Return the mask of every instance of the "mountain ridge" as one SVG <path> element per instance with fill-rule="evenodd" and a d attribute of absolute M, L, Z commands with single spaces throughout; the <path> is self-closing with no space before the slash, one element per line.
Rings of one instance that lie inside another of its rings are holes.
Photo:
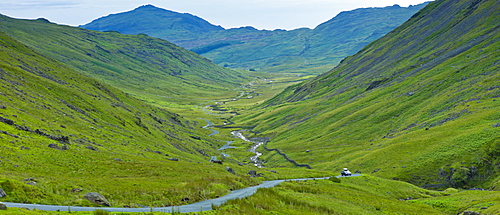
<path fill-rule="evenodd" d="M 79 27 L 102 31 L 117 30 L 129 25 L 128 22 L 143 22 L 141 28 L 129 28 L 125 30 L 132 34 L 145 33 L 151 36 L 166 39 L 182 47 L 189 49 L 210 59 L 220 65 L 232 68 L 261 70 L 275 72 L 288 70 L 306 72 L 306 69 L 317 68 L 318 71 L 325 71 L 334 66 L 344 57 L 353 54 L 369 42 L 378 38 L 404 22 L 412 15 L 428 3 L 424 3 L 414 6 L 404 7 L 394 6 L 379 8 L 362 8 L 346 12 L 342 12 L 333 18 L 319 25 L 313 29 L 307 28 L 300 28 L 292 30 L 258 30 L 252 27 L 245 27 L 217 30 L 201 33 L 197 30 L 180 32 L 174 29 L 169 29 L 167 24 L 159 24 L 155 22 L 148 22 L 148 18 L 141 17 L 139 11 L 133 10 L 138 16 L 123 13 L 114 15 L 121 18 L 117 20 L 109 20 L 102 18 Z M 96 28 L 100 23 L 107 26 L 106 28 Z M 180 20 L 185 14 L 177 13 Z M 145 17 L 153 16 L 151 14 L 144 14 Z M 176 22 L 164 19 L 164 22 Z M 161 12 L 155 16 L 162 17 Z M 164 9 L 156 9 L 160 11 Z"/>
<path fill-rule="evenodd" d="M 81 72 L 106 82 L 127 92 L 146 100 L 151 99 L 167 101 L 183 99 L 187 102 L 195 104 L 200 97 L 206 97 L 215 94 L 226 94 L 229 90 L 239 87 L 241 83 L 249 78 L 246 74 L 215 65 L 211 61 L 192 52 L 183 49 L 167 41 L 143 35 L 126 35 L 115 32 L 98 32 L 74 27 L 58 25 L 37 20 L 18 20 L 1 15 L 0 20 L 0 30 L 49 57 L 56 59 L 69 65 Z M 45 42 L 41 42 L 42 37 Z"/>

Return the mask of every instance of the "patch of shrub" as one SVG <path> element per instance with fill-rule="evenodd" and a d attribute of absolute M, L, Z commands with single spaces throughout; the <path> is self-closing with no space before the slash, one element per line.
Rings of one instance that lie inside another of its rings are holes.
<path fill-rule="evenodd" d="M 460 191 L 454 188 L 448 188 L 444 190 L 443 193 L 448 194 L 452 194 L 457 193 Z"/>
<path fill-rule="evenodd" d="M 109 215 L 109 212 L 105 210 L 101 209 L 98 209 L 92 212 L 94 213 L 92 214 L 97 215 Z"/>
<path fill-rule="evenodd" d="M 470 169 L 464 167 L 460 167 L 453 173 L 452 178 L 452 185 L 455 185 L 453 186 L 458 187 L 466 185 L 469 177 L 470 171 Z"/>
<path fill-rule="evenodd" d="M 335 183 L 341 183 L 341 179 L 336 177 L 330 177 L 329 180 Z"/>

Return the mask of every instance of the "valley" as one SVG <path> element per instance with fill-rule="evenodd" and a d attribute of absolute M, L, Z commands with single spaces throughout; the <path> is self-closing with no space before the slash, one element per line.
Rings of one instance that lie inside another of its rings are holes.
<path fill-rule="evenodd" d="M 193 214 L 500 214 L 500 62 L 500 5 L 494 0 L 438 0 L 406 9 L 398 6 L 348 11 L 329 21 L 342 26 L 341 31 L 359 26 L 360 43 L 330 40 L 327 35 L 338 30 L 326 23 L 315 29 L 299 29 L 291 31 L 260 31 L 249 27 L 238 29 L 220 29 L 192 15 L 182 26 L 203 27 L 198 33 L 190 32 L 183 42 L 199 54 L 180 47 L 147 30 L 150 25 L 142 25 L 144 32 L 125 32 L 121 29 L 102 29 L 98 31 L 55 24 L 45 19 L 23 20 L 0 15 L 0 175 L 0 202 L 26 203 L 0 210 L 1 214 L 176 214 L 186 207 Z M 341 18 L 361 15 L 375 17 L 384 30 L 361 27 L 358 21 L 367 19 Z M 124 14 L 109 15 L 111 25 L 125 15 L 147 11 L 166 13 L 163 9 L 148 5 Z M 388 11 L 406 14 L 399 24 L 380 24 Z M 90 201 L 85 195 L 96 192 L 106 197 L 107 204 Z M 33 209 L 30 204 L 62 205 L 68 209 Z M 345 166 L 358 177 L 336 177 Z M 278 52 L 292 49 L 301 52 L 293 59 Z M 224 197 L 254 187 L 240 198 L 230 199 Z M 218 60 L 229 54 L 246 62 Z M 249 50 L 256 50 L 265 62 L 253 59 Z M 228 37 L 244 40 L 221 44 Z M 289 179 L 322 178 L 317 180 L 291 180 Z M 328 34 L 310 33 L 323 29 Z M 95 23 L 107 24 L 104 18 Z M 314 47 L 321 51 L 308 53 Z M 79 206 L 87 211 L 76 211 Z M 180 14 L 166 12 L 175 17 Z"/>

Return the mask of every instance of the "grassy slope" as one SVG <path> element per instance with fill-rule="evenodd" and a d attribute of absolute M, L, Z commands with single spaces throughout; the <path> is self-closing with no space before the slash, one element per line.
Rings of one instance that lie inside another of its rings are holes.
<path fill-rule="evenodd" d="M 262 189 L 258 191 L 256 195 L 242 200 L 232 200 L 219 209 L 220 214 L 264 214 L 272 212 L 282 214 L 442 214 L 440 211 L 433 209 L 427 205 L 421 204 L 414 204 L 399 200 L 410 197 L 415 198 L 427 198 L 433 196 L 442 196 L 443 194 L 436 192 L 425 190 L 405 183 L 381 179 L 369 176 L 349 178 L 343 178 L 339 184 L 328 180 L 323 180 L 303 182 L 288 182 L 278 187 L 266 190 Z"/>
<path fill-rule="evenodd" d="M 81 198 L 83 193 L 71 193 L 72 188 L 83 188 L 84 192 L 97 191 L 105 194 L 114 206 L 133 205 L 137 204 L 159 206 L 183 203 L 179 199 L 187 197 L 194 201 L 227 193 L 227 189 L 234 189 L 257 182 L 242 176 L 246 170 L 236 165 L 228 164 L 237 171 L 238 176 L 229 175 L 222 167 L 196 162 L 206 160 L 199 150 L 214 151 L 208 145 L 214 143 L 206 139 L 199 141 L 188 136 L 201 135 L 189 127 L 198 127 L 172 113 L 145 104 L 111 87 L 79 74 L 73 70 L 17 42 L 4 34 L 0 34 L 1 47 L 0 80 L 5 91 L 0 91 L 7 99 L 0 104 L 0 117 L 12 119 L 16 126 L 0 122 L 0 140 L 3 154 L 0 167 L 7 172 L 0 173 L 0 186 L 10 194 L 4 201 L 90 205 Z M 290 214 L 341 213 L 382 213 L 455 214 L 469 208 L 487 214 L 498 213 L 498 194 L 494 192 L 467 191 L 441 197 L 429 198 L 432 194 L 438 196 L 443 194 L 424 190 L 404 183 L 367 176 L 358 178 L 346 179 L 340 184 L 324 181 L 289 183 L 271 190 L 260 190 L 256 196 L 232 202 L 216 211 L 206 214 L 260 214 L 274 212 Z M 459 113 L 464 115 L 445 114 L 449 108 L 435 114 L 435 118 L 420 124 L 408 126 L 402 131 L 385 134 L 387 138 L 374 139 L 371 143 L 383 143 L 383 139 L 394 139 L 385 143 L 394 147 L 374 146 L 373 154 L 364 151 L 356 155 L 362 154 L 380 160 L 370 161 L 376 165 L 381 165 L 380 158 L 387 159 L 392 164 L 397 163 L 398 155 L 387 156 L 402 147 L 416 146 L 411 141 L 401 146 L 400 136 L 410 135 L 404 139 L 420 138 L 416 143 L 442 141 L 444 132 L 462 141 L 455 145 L 463 149 L 451 152 L 451 158 L 461 156 L 461 150 L 469 150 L 482 142 L 484 146 L 478 154 L 484 156 L 469 163 L 456 162 L 453 167 L 464 166 L 452 177 L 457 183 L 461 177 L 475 169 L 467 165 L 481 165 L 479 171 L 489 168 L 488 163 L 496 164 L 500 150 L 497 137 L 499 133 L 491 125 L 499 119 L 494 101 L 498 94 L 496 86 L 487 83 L 498 83 L 498 77 L 493 75 L 496 79 L 482 80 L 485 96 L 481 97 L 480 92 L 473 92 L 481 100 L 466 101 L 470 112 Z M 391 113 L 400 111 L 399 102 L 389 101 L 390 96 L 383 98 L 372 96 L 370 101 L 389 102 L 380 106 L 361 105 L 364 97 L 360 96 L 344 103 L 355 105 L 341 108 L 339 112 L 328 115 L 327 120 L 334 120 L 335 114 L 339 113 L 348 119 L 339 118 L 338 128 L 348 127 L 335 135 L 354 129 L 348 124 L 367 118 L 374 112 L 393 119 Z M 294 142 L 317 141 L 322 145 L 325 141 L 318 136 L 307 139 L 312 134 L 323 131 L 326 136 L 331 128 L 317 120 L 319 128 L 313 125 L 292 130 L 301 132 Z M 313 160 L 325 155 L 312 144 L 286 149 L 300 151 L 297 157 Z M 475 60 L 485 64 L 483 76 L 487 75 L 488 67 L 498 70 L 491 58 L 499 59 L 488 50 L 496 50 L 499 46 L 487 47 L 488 41 L 481 41 L 485 60 Z M 345 135 L 359 142 L 370 139 L 362 136 L 391 126 L 382 123 L 368 132 L 355 135 L 349 132 Z M 450 151 L 439 151 L 430 158 L 414 156 L 419 161 L 441 158 Z M 303 88 L 307 93 L 289 98 L 299 101 L 319 89 Z M 397 98 L 416 98 L 426 90 L 405 93 Z M 449 63 L 455 67 L 460 60 L 474 58 L 473 51 Z M 69 146 L 69 150 L 65 151 L 48 148 L 49 143 Z M 39 182 L 37 186 L 26 185 L 21 179 L 33 177 Z M 69 136 L 69 143 L 53 140 L 42 134 L 49 134 L 54 138 Z M 387 80 L 395 88 L 387 88 L 383 95 L 389 95 L 399 89 L 395 83 Z M 335 170 L 334 162 L 314 166 L 324 169 Z M 457 128 L 470 133 L 461 136 L 447 130 Z M 310 108 L 310 103 L 295 108 L 305 114 Z M 300 116 L 289 128 L 309 121 Z M 415 120 L 429 120 L 424 115 L 402 121 Z M 409 197 L 422 199 L 404 202 L 397 199 Z M 464 127 L 460 117 L 467 117 L 469 127 Z M 181 162 L 173 162 L 165 159 L 180 156 Z M 9 209 L 6 213 L 17 214 L 20 209 Z M 382 169 L 375 174 L 391 177 Z M 394 105 L 393 109 L 379 110 L 388 104 Z M 421 133 L 411 133 L 427 127 L 431 129 Z M 336 147 L 347 149 L 355 144 L 344 146 L 339 143 Z M 365 116 L 350 116 L 358 111 L 362 114 L 368 112 Z M 88 150 L 86 146 L 95 146 L 99 151 Z M 301 153 L 304 148 L 312 149 L 311 153 Z M 492 7 L 486 3 L 477 10 Z M 371 122 L 376 123 L 384 117 L 379 116 Z M 323 105 L 338 106 L 323 100 Z M 423 145 L 417 145 L 418 151 L 431 152 L 422 150 Z M 474 131 L 483 130 L 481 138 Z M 294 177 L 304 176 L 299 170 Z M 162 154 L 153 153 L 152 150 L 161 150 Z M 164 141 L 165 134 L 173 139 Z M 330 153 L 335 151 L 320 145 Z M 405 169 L 417 169 L 408 164 Z M 22 213 L 46 214 L 33 211 Z M 397 124 L 399 120 L 393 120 L 389 124 Z M 474 115 L 480 109 L 479 119 Z M 425 73 L 422 79 L 433 74 Z M 450 122 L 457 127 L 447 127 Z M 497 40 L 493 39 L 489 41 L 494 45 Z M 310 176 L 321 174 L 313 171 Z M 413 157 L 402 156 L 409 161 Z M 280 119 L 282 115 L 277 114 L 275 118 Z M 460 73 L 469 71 L 461 68 Z M 296 116 L 289 115 L 285 120 Z M 365 87 L 373 82 L 369 80 Z M 472 76 L 468 81 L 475 81 Z M 424 163 L 430 166 L 434 163 Z"/>
<path fill-rule="evenodd" d="M 218 66 L 206 59 L 166 41 L 142 35 L 124 35 L 112 32 L 104 33 L 66 26 L 62 26 L 48 23 L 43 20 L 18 20 L 0 16 L 0 29 L 21 42 L 46 55 L 70 66 L 80 72 L 96 78 L 142 99 L 168 106 L 172 102 L 188 104 L 198 104 L 202 101 L 208 101 L 215 97 L 227 96 L 235 88 L 248 79 L 247 75 Z"/>
<path fill-rule="evenodd" d="M 453 189 L 449 189 L 444 192 L 429 191 L 407 183 L 379 178 L 371 176 L 363 176 L 351 178 L 342 178 L 339 183 L 326 180 L 299 182 L 287 182 L 275 188 L 269 189 L 261 189 L 253 196 L 240 200 L 233 200 L 217 209 L 213 214 L 332 214 L 458 214 L 465 211 L 475 211 L 484 214 L 498 214 L 500 207 L 499 192 L 477 191 L 460 191 Z"/>
<path fill-rule="evenodd" d="M 227 172 L 223 166 L 207 163 L 210 155 L 219 154 L 214 148 L 221 144 L 205 138 L 206 131 L 200 132 L 193 129 L 203 126 L 163 109 L 148 105 L 115 88 L 83 75 L 68 67 L 22 44 L 1 32 L 0 37 L 0 121 L 0 170 L 0 187 L 9 194 L 1 201 L 69 205 L 92 205 L 82 198 L 86 192 L 99 192 L 106 196 L 114 206 L 129 205 L 133 207 L 140 205 L 157 206 L 186 204 L 180 200 L 186 197 L 194 202 L 228 193 L 230 189 L 241 188 L 258 182 L 243 175 L 249 170 L 232 163 L 228 163 L 239 175 L 233 175 Z M 33 178 L 37 182 L 36 186 L 26 185 L 26 178 Z M 70 192 L 75 188 L 81 188 L 84 192 Z M 49 144 L 55 144 L 59 149 L 49 148 Z M 179 158 L 178 162 L 168 160 L 173 158 Z M 65 146 L 68 150 L 60 150 Z"/>
<path fill-rule="evenodd" d="M 265 103 L 266 108 L 238 118 L 234 121 L 257 125 L 255 130 L 273 138 L 268 147 L 281 149 L 297 162 L 309 164 L 315 168 L 334 170 L 347 166 L 363 172 L 412 182 L 419 185 L 438 186 L 482 186 L 486 188 L 496 181 L 497 172 L 500 128 L 496 126 L 500 122 L 499 107 L 499 43 L 498 6 L 494 1 L 437 1 L 432 3 L 399 28 L 361 50 L 357 55 L 347 58 L 335 69 L 310 81 L 289 88 L 279 95 Z M 274 154 L 267 154 L 269 165 L 285 165 L 284 161 Z"/>

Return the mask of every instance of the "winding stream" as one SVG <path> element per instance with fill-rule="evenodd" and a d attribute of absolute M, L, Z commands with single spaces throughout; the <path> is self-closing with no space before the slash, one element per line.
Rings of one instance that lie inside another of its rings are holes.
<path fill-rule="evenodd" d="M 264 142 L 254 142 L 245 137 L 241 132 L 242 131 L 234 131 L 230 133 L 246 142 L 250 142 L 255 143 L 248 151 L 249 151 L 256 154 L 255 156 L 250 157 L 251 162 L 257 167 L 260 168 L 265 167 L 261 164 L 264 163 L 258 158 L 263 154 L 259 152 L 258 153 L 257 148 L 264 144 Z"/>
<path fill-rule="evenodd" d="M 205 126 L 203 126 L 203 128 L 209 130 L 213 132 L 207 136 L 212 136 L 220 133 L 216 130 L 212 129 L 209 128 L 214 125 L 212 122 L 206 119 L 200 118 L 201 119 L 206 121 L 207 123 L 207 125 Z"/>
<path fill-rule="evenodd" d="M 238 147 L 230 146 L 234 141 L 225 141 L 228 143 L 217 150 L 221 151 L 227 149 L 237 148 Z M 221 154 L 225 157 L 229 157 L 231 156 L 225 153 L 221 152 Z"/>
<path fill-rule="evenodd" d="M 257 167 L 260 168 L 265 167 L 261 164 L 264 163 L 258 158 L 263 154 L 259 152 L 258 153 L 257 148 L 264 144 L 264 142 L 256 142 L 256 144 L 251 147 L 248 151 L 249 151 L 255 154 L 256 155 L 249 158 L 252 163 Z M 200 118 L 201 119 L 206 121 L 208 124 L 202 127 L 213 132 L 207 136 L 212 136 L 220 133 L 219 132 L 219 131 L 209 128 L 214 125 L 212 122 L 206 119 Z M 231 134 L 236 137 L 241 139 L 246 142 L 248 142 L 255 143 L 244 136 L 241 132 L 242 131 L 232 131 Z M 233 148 L 237 148 L 238 147 L 230 146 L 234 141 L 227 141 L 227 144 L 218 149 L 220 151 L 227 149 Z M 223 156 L 228 157 L 230 157 L 230 155 L 221 152 Z"/>

